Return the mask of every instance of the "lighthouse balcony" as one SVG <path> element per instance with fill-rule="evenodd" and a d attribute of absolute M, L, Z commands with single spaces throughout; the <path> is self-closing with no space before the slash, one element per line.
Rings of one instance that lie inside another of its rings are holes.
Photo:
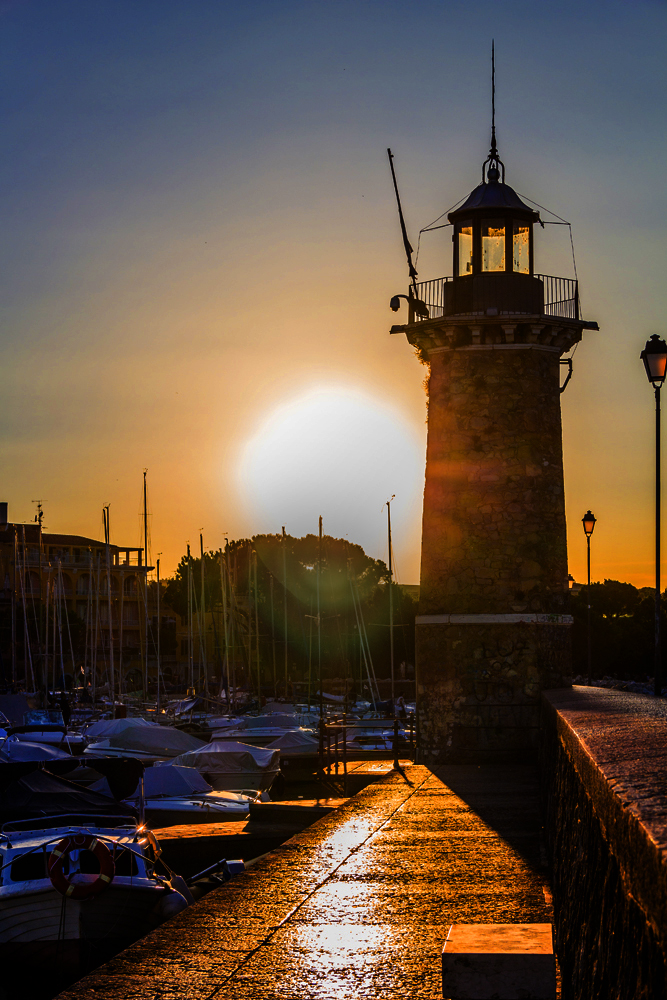
<path fill-rule="evenodd" d="M 580 320 L 578 286 L 577 280 L 544 275 L 528 275 L 501 272 L 476 274 L 459 278 L 445 277 L 416 284 L 417 302 L 410 302 L 409 323 L 417 323 L 446 317 L 465 316 L 485 317 L 502 316 L 523 316 L 561 318 L 567 320 Z"/>

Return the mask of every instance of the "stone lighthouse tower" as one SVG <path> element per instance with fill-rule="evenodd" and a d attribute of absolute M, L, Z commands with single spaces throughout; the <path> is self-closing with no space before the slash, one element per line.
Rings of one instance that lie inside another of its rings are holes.
<path fill-rule="evenodd" d="M 534 273 L 533 228 L 539 217 L 505 181 L 505 169 L 497 151 L 494 128 L 490 153 L 482 168 L 482 181 L 448 218 L 453 228 L 453 276 L 411 285 L 408 298 L 408 323 L 391 329 L 404 334 L 430 368 L 428 387 L 428 435 L 424 500 L 419 614 L 416 621 L 417 701 L 423 752 L 425 760 L 499 761 L 527 757 L 537 746 L 541 690 L 570 684 L 570 627 L 560 400 L 560 358 L 581 338 L 583 329 L 598 329 L 580 318 L 577 281 Z"/>

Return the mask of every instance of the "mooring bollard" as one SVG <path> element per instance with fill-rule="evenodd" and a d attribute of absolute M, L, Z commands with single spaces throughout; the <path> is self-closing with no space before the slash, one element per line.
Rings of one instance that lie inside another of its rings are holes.
<path fill-rule="evenodd" d="M 552 924 L 452 924 L 442 954 L 442 987 L 444 1000 L 462 1000 L 473 997 L 477 1000 L 491 1000 L 500 996 L 506 1000 L 556 1000 L 556 984 L 552 929 Z"/>

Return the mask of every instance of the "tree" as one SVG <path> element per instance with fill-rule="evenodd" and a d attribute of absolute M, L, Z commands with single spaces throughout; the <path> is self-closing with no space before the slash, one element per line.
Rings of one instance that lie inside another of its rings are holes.
<path fill-rule="evenodd" d="M 244 681 L 257 685 L 257 658 L 262 683 L 270 688 L 274 681 L 284 686 L 286 646 L 288 678 L 306 680 L 310 660 L 313 691 L 317 690 L 318 651 L 317 644 L 317 589 L 319 550 L 319 537 L 312 534 L 299 538 L 275 534 L 230 541 L 224 550 L 204 554 L 204 580 L 206 609 L 218 616 L 215 639 L 219 647 L 224 634 L 222 586 L 225 581 L 229 631 L 234 630 L 233 653 L 237 668 Z M 334 677 L 354 679 L 357 686 L 365 679 L 360 674 L 360 642 L 353 594 L 356 590 L 377 676 L 389 676 L 388 569 L 382 561 L 368 557 L 360 545 L 323 535 L 319 593 L 321 624 L 321 657 L 323 682 Z M 201 557 L 182 557 L 174 577 L 167 582 L 163 599 L 184 618 L 188 610 L 188 575 L 194 610 L 201 605 Z M 414 662 L 414 626 L 415 602 L 393 583 L 396 664 L 403 660 Z"/>

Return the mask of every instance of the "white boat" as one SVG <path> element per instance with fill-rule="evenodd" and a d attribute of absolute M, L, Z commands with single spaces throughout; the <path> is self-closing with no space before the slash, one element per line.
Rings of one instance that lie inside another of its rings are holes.
<path fill-rule="evenodd" d="M 62 713 L 58 710 L 32 710 L 23 713 L 23 724 L 11 726 L 6 730 L 9 736 L 15 737 L 18 741 L 42 744 L 62 750 L 70 754 L 82 754 L 86 742 L 80 733 L 69 730 L 65 724 Z"/>
<path fill-rule="evenodd" d="M 225 728 L 214 731 L 211 739 L 216 740 L 238 741 L 258 747 L 266 747 L 287 732 L 296 732 L 307 735 L 315 735 L 311 729 L 304 729 L 295 715 L 284 713 L 275 713 L 258 716 L 248 716 L 244 718 L 238 728 Z"/>
<path fill-rule="evenodd" d="M 97 793 L 85 790 L 40 768 L 6 785 L 0 806 L 0 918 L 0 953 L 5 959 L 3 969 L 22 969 L 25 977 L 29 962 L 58 956 L 72 967 L 95 956 L 96 948 L 108 956 L 133 941 L 188 904 L 190 894 L 183 880 L 156 873 L 160 849 L 153 835 L 137 822 L 131 809 Z"/>
<path fill-rule="evenodd" d="M 258 799 L 260 792 L 237 793 L 229 791 L 214 791 L 210 785 L 195 768 L 174 765 L 167 767 L 151 767 L 146 769 L 143 776 L 144 809 L 146 821 L 151 828 L 157 829 L 173 825 L 235 821 L 243 820 L 249 815 L 250 803 Z M 112 796 L 107 777 L 89 786 L 93 791 Z M 138 786 L 134 793 L 122 801 L 140 809 L 140 791 Z"/>
<path fill-rule="evenodd" d="M 129 727 L 89 744 L 83 754 L 89 756 L 102 757 L 106 756 L 131 757 L 146 761 L 164 760 L 204 746 L 203 741 L 184 732 L 170 727 L 155 725 Z"/>
<path fill-rule="evenodd" d="M 83 735 L 89 743 L 97 740 L 111 738 L 130 729 L 136 728 L 155 727 L 159 725 L 156 722 L 148 721 L 140 717 L 129 717 L 131 718 L 118 719 L 100 720 L 92 723 L 84 727 L 83 731 Z"/>
<path fill-rule="evenodd" d="M 0 737 L 0 763 L 11 762 L 34 762 L 47 760 L 64 759 L 72 760 L 71 755 L 53 746 L 25 741 L 21 741 L 15 736 Z"/>
<path fill-rule="evenodd" d="M 232 741 L 215 740 L 210 743 L 180 755 L 173 760 L 154 764 L 156 768 L 178 765 L 196 768 L 209 784 L 216 790 L 242 791 L 248 789 L 258 791 L 268 791 L 280 771 L 279 752 Z"/>

